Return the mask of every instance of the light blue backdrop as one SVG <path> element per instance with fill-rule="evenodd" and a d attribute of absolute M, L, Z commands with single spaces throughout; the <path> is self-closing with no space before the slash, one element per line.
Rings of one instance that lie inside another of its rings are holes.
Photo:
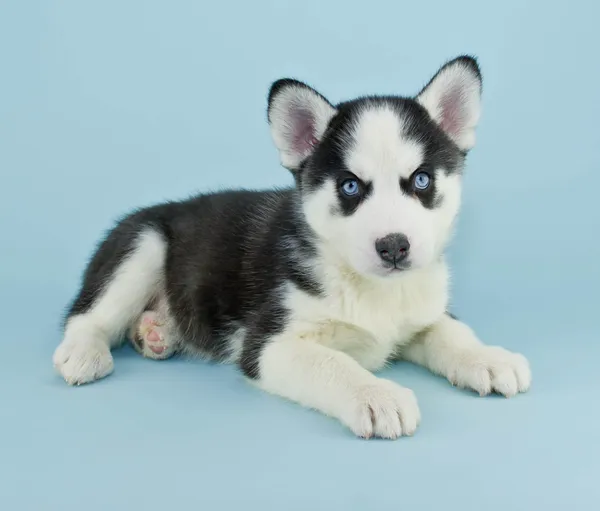
<path fill-rule="evenodd" d="M 101 2 L 4 0 L 0 6 L 0 368 L 0 509 L 12 510 L 199 509 L 205 510 L 408 509 L 591 509 L 599 497 L 599 346 L 600 168 L 599 3 L 591 1 L 323 1 L 158 2 L 105 0 Z M 484 114 L 466 175 L 464 208 L 452 252 L 455 312 L 470 322 L 485 340 L 524 352 L 531 360 L 535 380 L 530 394 L 510 400 L 475 397 L 407 364 L 389 369 L 387 376 L 415 389 L 423 411 L 423 424 L 415 437 L 394 442 L 357 440 L 335 421 L 253 390 L 233 368 L 175 360 L 159 363 L 143 360 L 127 349 L 116 353 L 116 372 L 103 382 L 82 388 L 68 388 L 52 370 L 51 354 L 60 339 L 59 316 L 75 291 L 81 271 L 102 231 L 129 208 L 225 185 L 260 187 L 290 183 L 288 173 L 279 166 L 265 121 L 265 97 L 271 81 L 286 74 L 307 80 L 335 102 L 364 93 L 415 93 L 444 60 L 464 52 L 478 55 L 484 74 Z"/>

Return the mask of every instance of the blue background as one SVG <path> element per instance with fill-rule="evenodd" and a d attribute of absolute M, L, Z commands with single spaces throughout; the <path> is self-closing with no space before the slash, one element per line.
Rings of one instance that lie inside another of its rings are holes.
<path fill-rule="evenodd" d="M 598 2 L 368 1 L 136 2 L 4 1 L 0 7 L 0 310 L 2 315 L 0 345 L 0 508 L 9 510 L 202 509 L 484 509 L 584 509 L 600 498 L 598 329 L 600 233 L 600 132 Z M 234 368 L 180 360 L 159 363 L 141 359 L 128 348 L 115 352 L 116 370 L 106 381 L 71 389 L 52 371 L 51 354 L 61 338 L 59 321 L 95 243 L 112 221 L 130 208 L 223 186 L 263 187 L 291 183 L 290 175 L 280 167 L 265 121 L 265 97 L 271 80 L 288 75 L 309 81 L 334 102 L 365 93 L 415 94 L 445 60 L 464 52 L 478 55 L 484 74 L 484 112 L 465 180 L 465 200 L 457 235 L 450 252 L 454 273 L 454 311 L 474 326 L 484 340 L 523 352 L 531 361 L 535 382 L 529 394 L 509 400 L 475 397 L 418 368 L 400 364 L 384 374 L 416 390 L 424 423 L 415 437 L 394 442 L 357 440 L 337 422 L 252 389 Z"/>

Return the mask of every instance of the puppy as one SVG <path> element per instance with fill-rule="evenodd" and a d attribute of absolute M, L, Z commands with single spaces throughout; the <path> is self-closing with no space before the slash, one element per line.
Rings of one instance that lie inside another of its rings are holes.
<path fill-rule="evenodd" d="M 337 418 L 358 436 L 393 439 L 414 433 L 420 422 L 419 408 L 413 391 L 372 374 L 391 360 L 401 358 L 419 364 L 457 385 L 485 395 L 493 392 L 509 396 L 528 390 L 532 378 L 528 362 L 522 355 L 482 344 L 471 329 L 448 313 L 448 270 L 443 256 L 461 203 L 461 179 L 467 153 L 474 146 L 481 101 L 481 73 L 476 60 L 464 55 L 444 64 L 416 97 L 385 96 L 363 97 L 335 105 L 305 83 L 287 78 L 273 83 L 268 98 L 268 122 L 282 165 L 293 173 L 295 187 L 265 191 L 227 190 L 138 210 L 121 219 L 100 244 L 84 273 L 82 285 L 66 317 L 64 338 L 54 354 L 54 365 L 69 384 L 84 384 L 106 376 L 113 371 L 112 349 L 128 335 L 139 353 L 160 360 L 178 353 L 194 353 L 219 361 L 236 363 L 245 376 L 263 390 Z"/>

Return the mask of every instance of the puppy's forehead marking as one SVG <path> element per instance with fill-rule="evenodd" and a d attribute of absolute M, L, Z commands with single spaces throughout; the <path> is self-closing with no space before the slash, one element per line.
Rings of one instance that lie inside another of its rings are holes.
<path fill-rule="evenodd" d="M 346 166 L 359 177 L 365 180 L 374 180 L 383 175 L 398 177 L 409 177 L 423 162 L 424 151 L 422 145 L 413 138 L 407 137 L 404 133 L 404 123 L 397 111 L 386 105 L 371 105 L 362 109 L 355 120 L 350 134 L 351 139 L 345 159 Z"/>

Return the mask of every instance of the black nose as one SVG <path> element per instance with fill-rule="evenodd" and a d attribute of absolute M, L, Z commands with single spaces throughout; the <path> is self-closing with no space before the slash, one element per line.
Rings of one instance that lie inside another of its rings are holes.
<path fill-rule="evenodd" d="M 377 240 L 375 244 L 375 247 L 382 260 L 388 263 L 397 264 L 406 258 L 409 252 L 410 244 L 407 237 L 403 234 L 397 233 L 393 233 Z"/>

